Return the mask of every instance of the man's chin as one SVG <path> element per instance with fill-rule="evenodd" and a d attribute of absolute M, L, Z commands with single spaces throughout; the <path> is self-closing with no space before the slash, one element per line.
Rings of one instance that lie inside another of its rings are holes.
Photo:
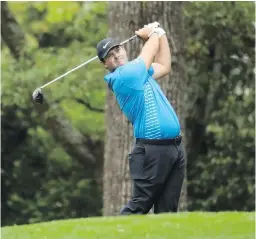
<path fill-rule="evenodd" d="M 126 62 L 127 61 L 123 60 L 119 62 L 118 65 L 121 66 L 125 64 Z"/>

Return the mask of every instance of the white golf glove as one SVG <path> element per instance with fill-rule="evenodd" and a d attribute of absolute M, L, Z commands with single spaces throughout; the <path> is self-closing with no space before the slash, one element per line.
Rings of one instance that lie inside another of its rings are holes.
<path fill-rule="evenodd" d="M 161 28 L 159 27 L 156 28 L 154 28 L 148 36 L 149 37 L 154 33 L 156 33 L 157 34 L 159 38 L 165 34 L 167 33 Z"/>
<path fill-rule="evenodd" d="M 163 35 L 167 33 L 163 30 L 163 29 L 159 27 L 161 25 L 157 22 L 152 22 L 154 23 L 150 23 L 146 25 L 144 25 L 144 27 L 149 28 L 153 28 L 153 29 L 149 35 L 147 36 L 149 37 L 154 33 L 156 33 L 157 34 L 159 38 Z"/>
<path fill-rule="evenodd" d="M 161 25 L 157 22 L 152 22 L 154 23 L 150 23 L 146 25 L 144 25 L 144 27 L 151 28 L 156 28 L 160 26 Z"/>

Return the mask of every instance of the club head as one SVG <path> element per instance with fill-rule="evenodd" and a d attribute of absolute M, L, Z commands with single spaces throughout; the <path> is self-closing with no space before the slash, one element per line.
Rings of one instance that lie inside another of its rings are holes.
<path fill-rule="evenodd" d="M 43 94 L 41 88 L 39 88 L 35 90 L 32 95 L 34 101 L 39 104 L 43 104 Z"/>

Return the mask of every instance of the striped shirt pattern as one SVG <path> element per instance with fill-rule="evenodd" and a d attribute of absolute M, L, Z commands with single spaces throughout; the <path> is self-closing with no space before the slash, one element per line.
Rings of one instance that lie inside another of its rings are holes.
<path fill-rule="evenodd" d="M 144 86 L 145 88 L 144 92 L 145 106 L 145 138 L 152 139 L 160 139 L 161 137 L 160 125 L 158 117 L 157 112 L 156 106 L 154 98 L 153 91 L 148 81 Z"/>

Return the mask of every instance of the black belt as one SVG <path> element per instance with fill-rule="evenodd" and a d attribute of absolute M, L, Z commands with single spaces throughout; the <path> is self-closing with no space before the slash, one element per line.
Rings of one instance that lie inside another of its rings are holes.
<path fill-rule="evenodd" d="M 178 146 L 181 142 L 182 140 L 182 136 L 180 135 L 172 139 L 146 139 L 136 138 L 136 144 L 139 143 L 145 144 L 160 145 L 174 145 Z"/>

